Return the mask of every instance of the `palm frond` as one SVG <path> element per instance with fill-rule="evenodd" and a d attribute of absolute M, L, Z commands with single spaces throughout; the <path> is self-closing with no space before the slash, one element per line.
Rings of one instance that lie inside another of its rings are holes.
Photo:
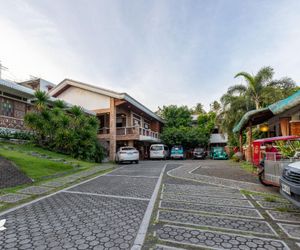
<path fill-rule="evenodd" d="M 247 87 L 245 85 L 239 84 L 237 85 L 236 85 L 229 87 L 227 93 L 230 95 L 234 95 L 235 93 L 242 94 L 246 93 L 247 89 Z"/>
<path fill-rule="evenodd" d="M 264 67 L 259 70 L 254 79 L 257 86 L 258 87 L 262 87 L 268 83 L 268 82 L 272 80 L 274 73 L 274 71 L 272 67 L 268 66 L 266 67 Z"/>

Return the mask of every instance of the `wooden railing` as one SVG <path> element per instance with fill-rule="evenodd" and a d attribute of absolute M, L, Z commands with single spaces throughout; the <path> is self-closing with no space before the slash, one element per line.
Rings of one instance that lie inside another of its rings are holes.
<path fill-rule="evenodd" d="M 136 126 L 131 126 L 133 127 L 120 127 L 116 128 L 116 134 L 117 136 L 134 135 L 139 135 L 146 136 L 154 138 L 159 139 L 159 133 L 151 130 Z M 110 133 L 110 129 L 106 127 L 99 129 L 99 134 L 103 135 L 108 134 Z"/>

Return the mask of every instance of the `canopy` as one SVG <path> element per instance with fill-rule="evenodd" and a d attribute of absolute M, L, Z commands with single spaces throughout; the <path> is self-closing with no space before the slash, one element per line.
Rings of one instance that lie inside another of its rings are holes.
<path fill-rule="evenodd" d="M 249 125 L 251 121 L 251 125 L 255 125 L 260 124 L 266 121 L 274 116 L 284 112 L 298 105 L 300 105 L 300 90 L 288 97 L 275 103 L 268 106 L 268 107 L 256 110 L 252 110 L 244 114 L 244 115 L 237 125 L 234 127 L 233 132 L 235 133 L 239 132 Z"/>

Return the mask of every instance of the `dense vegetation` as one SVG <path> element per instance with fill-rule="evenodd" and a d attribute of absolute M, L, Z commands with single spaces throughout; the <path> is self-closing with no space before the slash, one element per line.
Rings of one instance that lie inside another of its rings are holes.
<path fill-rule="evenodd" d="M 72 106 L 71 108 L 67 108 L 64 102 L 58 100 L 51 103 L 49 97 L 45 92 L 37 91 L 35 94 L 35 107 L 34 111 L 28 112 L 25 116 L 25 125 L 33 131 L 33 139 L 36 144 L 42 147 L 49 149 L 53 151 L 70 155 L 75 158 L 98 162 L 101 162 L 103 155 L 103 150 L 97 139 L 98 122 L 96 118 L 85 114 L 79 106 Z"/>
<path fill-rule="evenodd" d="M 175 105 L 165 106 L 159 109 L 159 114 L 165 119 L 166 123 L 163 131 L 161 137 L 164 143 L 168 145 L 181 145 L 186 148 L 191 148 L 199 146 L 207 146 L 211 130 L 212 130 L 214 126 L 215 116 L 214 112 L 205 113 L 201 104 L 197 104 L 196 108 L 191 110 L 186 106 L 181 106 L 179 107 Z M 192 114 L 198 114 L 198 120 L 193 124 L 192 118 Z"/>
<path fill-rule="evenodd" d="M 228 133 L 229 137 L 229 144 L 233 146 L 238 145 L 238 138 L 232 131 L 234 127 L 240 120 L 245 113 L 251 110 L 265 107 L 273 103 L 289 96 L 299 89 L 298 88 L 292 79 L 285 77 L 278 80 L 273 80 L 274 70 L 270 67 L 263 67 L 254 75 L 244 72 L 237 73 L 235 78 L 242 77 L 246 83 L 229 87 L 228 91 L 221 97 L 221 110 L 217 120 L 223 131 Z M 261 136 L 260 132 L 254 129 L 254 138 Z"/>

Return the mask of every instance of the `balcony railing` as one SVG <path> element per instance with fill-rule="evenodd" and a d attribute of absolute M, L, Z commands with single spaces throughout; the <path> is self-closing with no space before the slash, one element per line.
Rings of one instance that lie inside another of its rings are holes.
<path fill-rule="evenodd" d="M 133 127 L 120 127 L 116 128 L 116 135 L 119 136 L 134 135 L 139 136 L 143 136 L 159 139 L 159 133 L 151 130 L 136 126 L 131 126 Z M 109 135 L 110 131 L 110 129 L 106 127 L 99 129 L 99 134 L 102 135 Z"/>

